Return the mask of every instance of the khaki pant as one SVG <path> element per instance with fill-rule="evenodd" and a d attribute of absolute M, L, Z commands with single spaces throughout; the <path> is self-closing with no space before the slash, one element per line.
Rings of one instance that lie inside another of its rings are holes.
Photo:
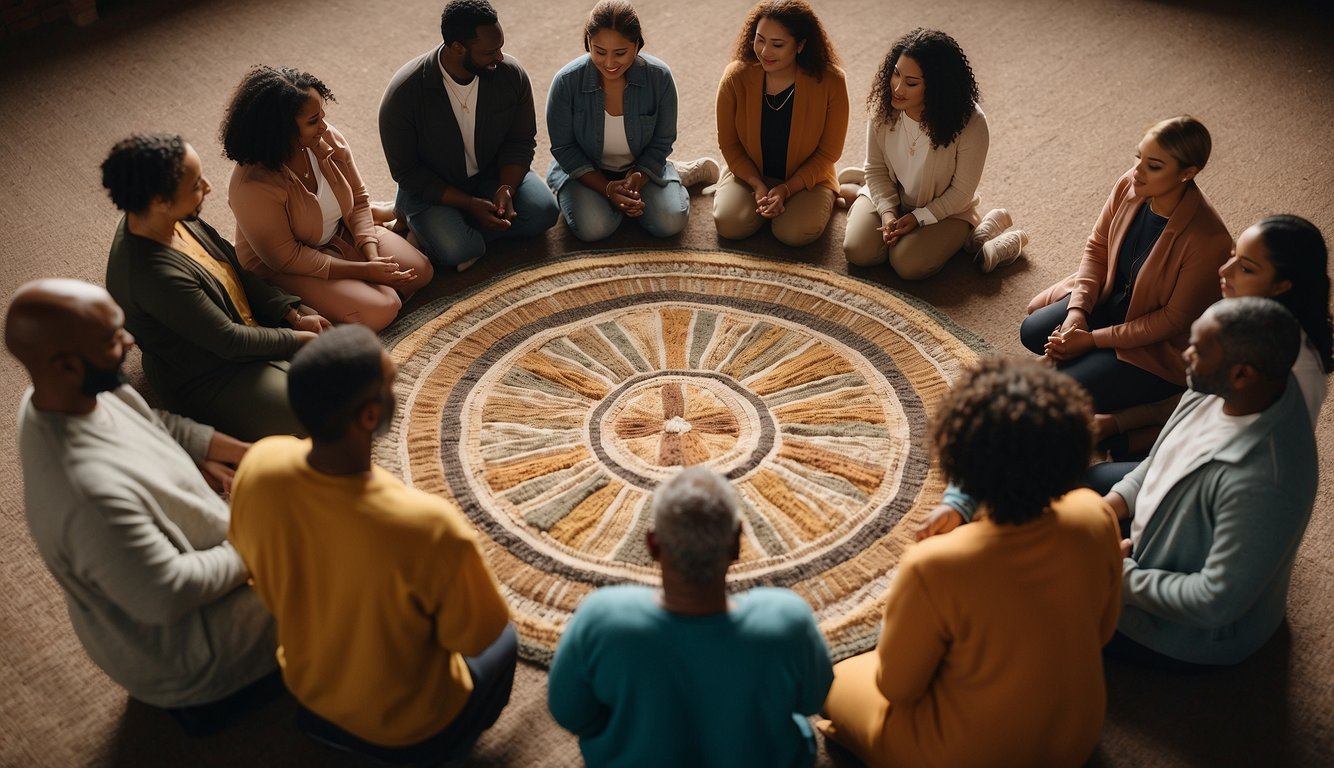
<path fill-rule="evenodd" d="M 884 244 L 882 234 L 878 229 L 883 221 L 868 197 L 858 196 L 848 214 L 844 242 L 845 255 L 849 263 L 858 266 L 876 266 L 888 260 L 895 272 L 904 280 L 921 280 L 934 275 L 965 243 L 972 228 L 967 222 L 956 219 L 946 219 L 925 227 L 919 226 L 900 239 L 897 245 L 891 249 Z"/>
<path fill-rule="evenodd" d="M 770 221 L 775 239 L 789 246 L 805 246 L 818 239 L 826 227 L 832 214 L 834 199 L 833 191 L 822 186 L 794 193 L 784 203 L 785 212 Z M 751 188 L 728 171 L 724 171 L 714 196 L 713 215 L 719 236 L 728 239 L 741 239 L 751 236 L 761 228 L 765 220 L 756 210 L 754 194 Z M 764 179 L 771 187 L 783 182 L 777 179 Z"/>

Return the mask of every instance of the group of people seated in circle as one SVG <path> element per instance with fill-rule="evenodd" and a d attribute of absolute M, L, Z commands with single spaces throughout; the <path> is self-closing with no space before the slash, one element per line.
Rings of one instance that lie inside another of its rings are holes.
<path fill-rule="evenodd" d="M 545 183 L 532 172 L 535 120 L 531 89 L 487 0 L 451 0 L 442 13 L 442 45 L 406 64 L 390 82 L 379 111 L 382 142 L 399 191 L 392 205 L 372 205 L 344 137 L 324 120 L 331 89 L 309 73 L 260 66 L 238 85 L 221 130 L 237 227 L 234 244 L 198 217 L 209 187 L 199 154 L 179 136 L 137 135 L 117 143 L 102 166 L 103 182 L 124 217 L 114 236 L 104 288 L 54 277 L 22 285 L 6 308 L 5 345 L 32 378 L 18 415 L 27 518 L 36 547 L 65 593 L 72 624 L 91 659 L 136 699 L 169 710 L 189 733 L 205 733 L 284 687 L 298 700 L 297 727 L 320 742 L 396 764 L 462 759 L 508 703 L 518 647 L 505 599 L 471 525 L 451 501 L 413 489 L 372 461 L 372 445 L 394 419 L 396 365 L 375 336 L 439 267 L 467 268 L 498 238 L 542 233 L 560 216 L 581 240 L 609 237 L 625 217 L 661 237 L 685 227 L 690 183 L 716 182 L 713 215 L 721 237 L 747 238 L 768 221 L 780 242 L 807 245 L 822 234 L 838 199 L 848 203 L 847 258 L 924 279 L 964 248 L 988 271 L 1017 257 L 1028 239 L 1002 208 L 979 217 L 976 191 L 989 141 L 972 71 L 957 44 L 942 32 L 916 29 L 896 41 L 874 82 L 866 168 L 833 172 L 847 130 L 848 98 L 835 50 L 805 0 L 762 0 L 749 14 L 717 95 L 723 171 L 707 157 L 681 170 L 669 160 L 678 116 L 669 67 L 646 53 L 638 18 L 625 0 L 601 0 L 588 16 L 583 55 L 557 73 L 546 106 L 554 158 Z M 1036 361 L 989 357 L 961 376 L 933 413 L 931 445 L 949 489 L 921 525 L 890 586 L 877 648 L 834 665 L 809 604 L 785 588 L 729 591 L 726 571 L 740 554 L 741 504 L 726 479 L 703 467 L 685 468 L 656 491 L 644 547 L 661 568 L 661 587 L 615 586 L 590 594 L 564 629 L 551 666 L 548 707 L 591 765 L 803 765 L 814 761 L 816 729 L 870 765 L 1080 765 L 1096 746 L 1105 712 L 1104 656 L 1191 673 L 1241 662 L 1261 648 L 1282 622 L 1290 574 L 1319 483 L 1314 428 L 1333 361 L 1326 240 L 1299 216 L 1267 216 L 1233 240 L 1195 181 L 1211 155 L 1210 132 L 1184 115 L 1151 126 L 1110 194 L 1074 273 L 1030 301 L 1019 334 Z M 160 411 L 123 382 L 122 361 L 137 341 Z"/>

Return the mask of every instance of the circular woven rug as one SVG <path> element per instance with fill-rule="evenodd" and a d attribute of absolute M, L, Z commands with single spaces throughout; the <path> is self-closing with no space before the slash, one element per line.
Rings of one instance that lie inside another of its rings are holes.
<path fill-rule="evenodd" d="M 943 484 L 928 455 L 927 415 L 961 369 L 974 361 L 984 344 L 929 307 L 885 288 L 813 267 L 714 251 L 645 251 L 574 256 L 496 278 L 468 294 L 439 300 L 406 317 L 385 335 L 399 368 L 400 416 L 376 449 L 376 460 L 418 488 L 455 500 L 481 532 L 487 555 L 513 612 L 525 659 L 548 663 L 564 626 L 583 597 L 598 587 L 625 582 L 657 583 L 657 570 L 644 545 L 652 490 L 683 465 L 706 464 L 732 479 L 742 502 L 744 530 L 740 559 L 728 574 L 735 590 L 768 584 L 792 588 L 810 603 L 836 659 L 873 647 L 886 587 L 915 522 L 939 499 Z"/>

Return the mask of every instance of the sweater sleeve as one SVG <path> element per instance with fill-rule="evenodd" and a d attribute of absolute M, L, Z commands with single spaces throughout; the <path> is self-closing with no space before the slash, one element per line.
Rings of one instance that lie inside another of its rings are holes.
<path fill-rule="evenodd" d="M 236 171 L 243 175 L 230 189 L 230 206 L 235 216 L 239 230 L 265 265 L 277 273 L 309 276 L 327 280 L 332 257 L 298 240 L 291 228 L 288 212 L 288 191 L 284 185 L 256 179 L 241 168 Z"/>
<path fill-rule="evenodd" d="M 814 152 L 803 161 L 795 172 L 790 172 L 787 183 L 792 194 L 818 186 L 820 181 L 832 176 L 832 170 L 843 152 L 849 120 L 849 103 L 845 79 L 839 71 L 831 69 L 825 72 L 821 90 L 824 94 L 824 119 L 819 141 Z"/>
<path fill-rule="evenodd" d="M 742 109 L 741 98 L 744 92 L 741 75 L 745 71 L 740 64 L 734 62 L 727 68 L 719 85 L 716 100 L 716 113 L 717 135 L 720 152 L 732 174 L 742 181 L 762 175 L 752 158 L 747 154 L 739 132 L 737 119 L 738 111 Z"/>
<path fill-rule="evenodd" d="M 1120 324 L 1093 330 L 1093 339 L 1096 347 L 1133 348 L 1189 335 L 1191 325 L 1212 304 L 1220 298 L 1218 270 L 1230 251 L 1232 242 L 1225 231 L 1206 238 L 1187 238 L 1185 233 L 1179 238 L 1184 240 L 1180 266 L 1169 299 L 1161 308 Z"/>
<path fill-rule="evenodd" d="M 133 285 L 135 303 L 156 320 L 193 345 L 224 359 L 234 361 L 275 360 L 290 358 L 300 346 L 297 338 L 289 328 L 253 327 L 236 322 L 210 298 L 197 278 L 184 269 L 170 264 L 160 264 L 151 269 L 142 270 Z"/>
<path fill-rule="evenodd" d="M 926 694 L 949 647 L 949 631 L 928 594 L 914 558 L 909 553 L 904 559 L 889 591 L 885 618 L 877 648 L 880 664 L 876 682 L 881 693 L 892 703 L 916 701 Z"/>
<path fill-rule="evenodd" d="M 363 180 L 356 165 L 349 145 L 341 133 L 330 124 L 326 133 L 326 140 L 333 148 L 332 160 L 351 190 L 353 207 L 343 218 L 359 250 L 367 242 L 378 242 L 370 206 L 370 197 Z"/>
<path fill-rule="evenodd" d="M 888 139 L 890 128 L 886 125 L 880 124 L 872 117 L 868 122 L 867 135 L 867 152 L 865 174 L 865 181 L 870 198 L 877 211 L 883 217 L 887 212 L 897 216 L 900 199 L 896 175 L 884 152 L 884 144 Z"/>
<path fill-rule="evenodd" d="M 75 566 L 82 580 L 106 594 L 107 598 L 136 621 L 157 625 L 170 624 L 212 602 L 245 583 L 248 570 L 227 541 L 202 551 L 181 551 L 154 522 L 166 514 L 156 508 L 150 494 L 121 495 L 108 492 L 83 499 L 91 508 L 86 514 L 71 515 L 66 535 L 70 551 L 79 553 Z"/>
<path fill-rule="evenodd" d="M 1248 612 L 1301 542 L 1307 516 L 1300 499 L 1286 489 L 1257 483 L 1252 479 L 1223 490 L 1211 503 L 1214 524 L 1213 539 L 1202 566 L 1192 573 L 1138 567 L 1136 560 L 1127 557 L 1123 562 L 1123 583 L 1126 604 L 1184 625 L 1208 629 L 1229 625 Z"/>
<path fill-rule="evenodd" d="M 535 153 L 536 141 L 536 123 L 535 108 L 531 83 L 526 72 L 522 68 L 515 66 L 517 74 L 516 90 L 517 104 L 513 117 L 497 155 L 497 165 L 501 167 L 517 165 L 530 170 Z"/>
<path fill-rule="evenodd" d="M 971 208 L 981 179 L 989 147 L 989 131 L 985 115 L 977 110 L 955 140 L 956 148 L 955 171 L 948 187 L 938 196 L 926 204 L 927 210 L 939 221 Z"/>

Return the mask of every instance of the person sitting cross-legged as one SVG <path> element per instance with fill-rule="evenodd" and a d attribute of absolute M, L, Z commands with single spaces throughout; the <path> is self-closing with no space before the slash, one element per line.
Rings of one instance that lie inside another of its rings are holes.
<path fill-rule="evenodd" d="M 944 400 L 934 421 L 933 438 L 943 472 L 981 503 L 976 520 L 951 532 L 916 543 L 905 552 L 889 590 L 883 627 L 876 650 L 839 662 L 820 725 L 822 732 L 872 766 L 1078 766 L 1088 758 L 1098 740 L 1107 707 L 1101 648 L 1112 637 L 1121 606 L 1121 567 L 1116 519 L 1097 494 L 1078 486 L 1092 442 L 1090 398 L 1073 379 L 1033 362 L 993 357 L 966 373 Z"/>
<path fill-rule="evenodd" d="M 662 570 L 662 590 L 628 585 L 602 588 L 585 599 L 562 634 L 549 675 L 549 707 L 558 724 L 579 736 L 581 752 L 588 766 L 792 766 L 812 764 L 815 754 L 814 735 L 806 716 L 818 710 L 833 676 L 828 651 L 808 605 L 789 590 L 761 587 L 728 596 L 726 581 L 727 568 L 739 555 L 741 528 L 735 494 L 724 478 L 701 466 L 685 469 L 657 489 L 652 504 L 653 528 L 647 533 L 647 548 Z"/>
<path fill-rule="evenodd" d="M 1271 637 L 1283 619 L 1293 563 L 1313 507 L 1319 476 L 1315 438 L 1302 390 L 1291 372 L 1302 344 L 1299 322 L 1277 301 L 1257 297 L 1226 298 L 1211 307 L 1193 324 L 1185 359 L 1189 388 L 1148 457 L 1112 488 L 1105 499 L 1130 525 L 1130 537 L 1123 541 L 1125 607 L 1109 655 L 1176 670 L 1233 664 L 1248 658 Z"/>
<path fill-rule="evenodd" d="M 413 489 L 371 462 L 372 441 L 393 419 L 395 366 L 373 332 L 361 325 L 343 325 L 326 332 L 294 357 L 287 384 L 293 410 L 311 435 L 310 441 L 284 436 L 258 441 L 238 468 L 233 489 L 232 542 L 252 571 L 254 587 L 277 619 L 280 663 L 287 686 L 300 703 L 296 725 L 320 741 L 392 763 L 434 763 L 461 758 L 508 703 L 517 657 L 517 637 L 508 622 L 508 609 L 478 545 L 476 533 L 456 507 L 442 498 Z"/>
<path fill-rule="evenodd" d="M 275 642 L 273 620 L 247 583 L 246 566 L 227 540 L 228 506 L 211 485 L 223 491 L 248 444 L 184 417 L 150 409 L 140 395 L 123 381 L 122 363 L 134 340 L 124 327 L 125 314 L 104 289 L 75 279 L 46 279 L 28 283 L 16 290 L 6 313 L 5 344 L 33 381 L 18 407 L 18 449 L 23 471 L 26 517 L 35 546 L 63 592 L 73 628 L 89 657 L 134 699 L 169 710 L 190 734 L 213 731 L 259 695 L 279 693 L 273 654 Z"/>

